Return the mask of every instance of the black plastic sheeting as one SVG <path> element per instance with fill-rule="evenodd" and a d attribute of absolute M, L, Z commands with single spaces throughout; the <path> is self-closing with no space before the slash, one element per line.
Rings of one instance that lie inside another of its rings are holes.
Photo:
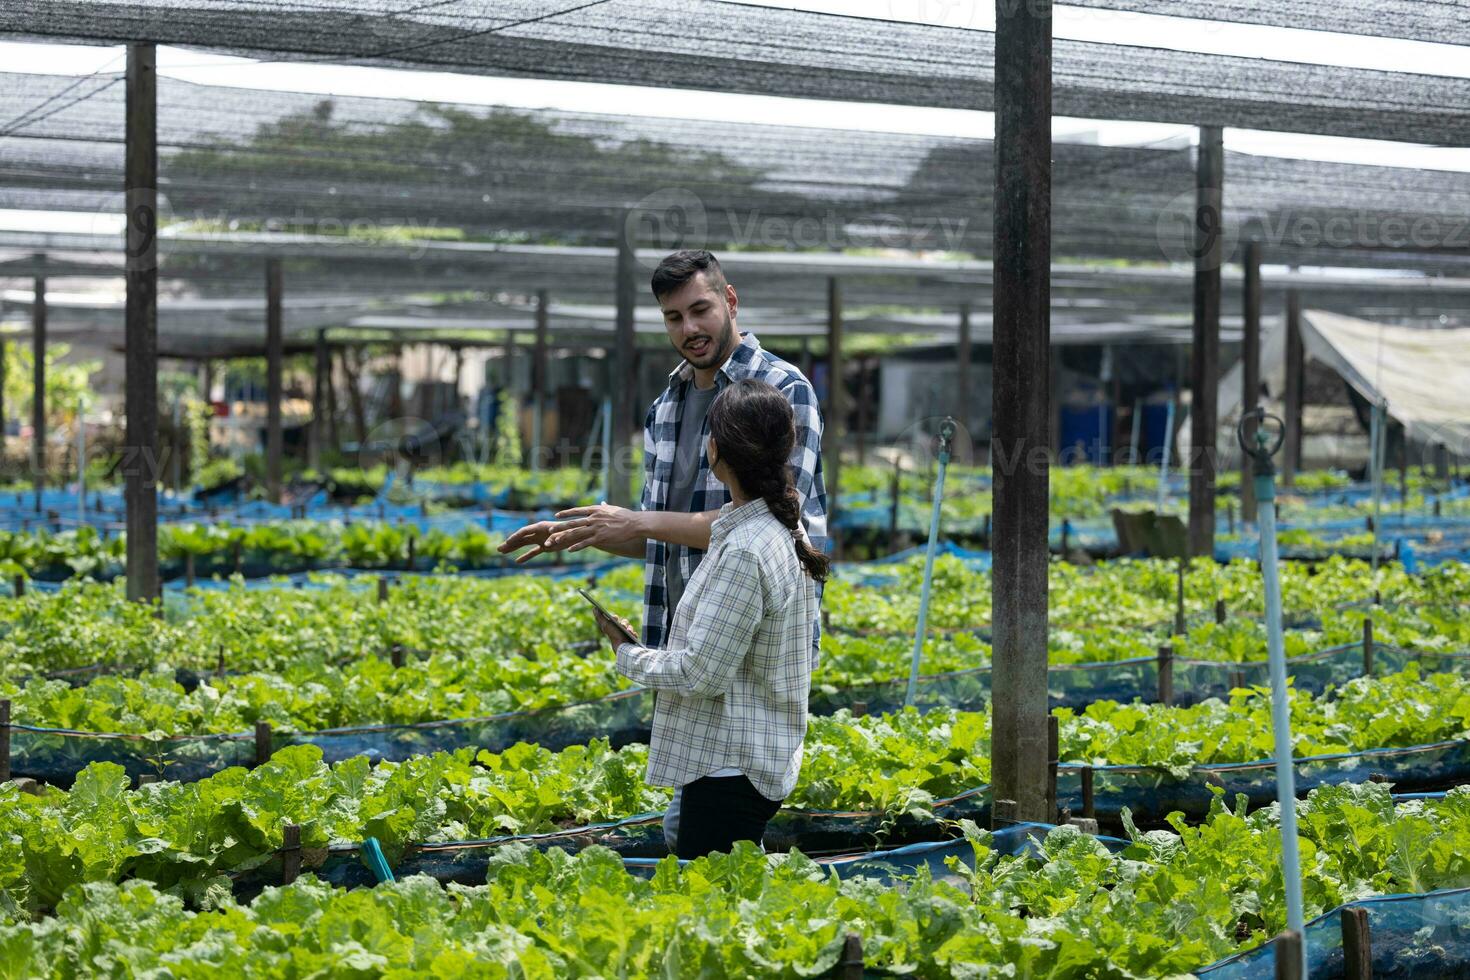
<path fill-rule="evenodd" d="M 308 743 L 320 747 L 328 764 L 361 755 L 376 761 L 401 761 L 414 756 L 474 746 L 497 753 L 521 741 L 557 750 L 605 736 L 614 747 L 647 742 L 651 735 L 652 692 L 636 689 L 595 700 L 529 712 L 405 725 L 380 725 L 272 735 L 271 749 Z M 256 745 L 252 733 L 154 738 L 140 735 L 104 734 L 18 725 L 12 728 L 12 773 L 65 787 L 90 762 L 107 761 L 121 765 L 133 779 L 146 775 L 167 780 L 194 781 L 236 765 L 253 765 Z M 1053 707 L 1081 708 L 1098 700 L 1155 701 L 1158 689 L 1158 659 L 1140 658 L 1125 661 L 1057 666 L 1048 672 L 1049 700 Z M 1175 704 L 1191 704 L 1208 697 L 1226 697 L 1233 687 L 1267 685 L 1266 662 L 1235 664 L 1177 659 L 1173 665 Z M 923 677 L 916 690 L 915 704 L 921 711 L 941 707 L 977 710 L 989 702 L 990 667 Z M 907 680 L 898 679 L 830 691 L 814 690 L 809 704 L 813 715 L 827 715 L 844 708 L 873 715 L 903 708 Z M 1351 644 L 1292 659 L 1289 664 L 1296 688 L 1313 694 L 1362 674 L 1361 646 Z M 1470 669 L 1470 654 L 1417 653 L 1380 646 L 1375 652 L 1375 670 L 1391 673 L 1416 660 L 1428 671 Z"/>
<path fill-rule="evenodd" d="M 784 852 L 794 848 L 811 857 L 862 853 L 878 847 L 942 842 L 953 838 L 953 821 L 968 819 L 982 825 L 988 824 L 990 806 L 987 790 L 981 787 L 935 804 L 932 814 L 922 816 L 906 813 L 894 818 L 877 811 L 830 811 L 781 809 L 768 825 L 763 844 L 768 852 Z M 478 840 L 410 845 L 403 854 L 390 859 L 396 876 L 423 874 L 445 883 L 480 884 L 485 880 L 489 857 L 498 848 L 519 842 L 542 849 L 558 848 L 574 852 L 594 845 L 603 846 L 628 859 L 658 860 L 669 854 L 662 829 L 662 812 L 634 815 L 620 820 L 534 835 L 512 835 Z M 324 880 L 342 887 L 369 886 L 376 880 L 363 861 L 357 844 L 338 844 L 329 848 L 321 865 L 308 869 Z M 236 896 L 249 897 L 280 881 L 281 870 L 279 856 L 255 869 L 234 877 Z"/>
<path fill-rule="evenodd" d="M 1470 889 L 1461 888 L 1418 895 L 1406 894 L 1368 898 L 1334 910 L 1308 923 L 1305 932 L 1308 974 L 1315 980 L 1332 980 L 1346 976 L 1342 918 L 1342 908 L 1362 908 L 1367 912 L 1372 954 L 1372 975 L 1377 978 L 1420 980 L 1470 976 Z M 1213 980 L 1267 980 L 1276 976 L 1276 947 L 1274 942 L 1226 959 L 1198 971 L 1198 975 Z"/>
<path fill-rule="evenodd" d="M 1117 824 L 1125 806 L 1139 825 L 1158 824 L 1176 810 L 1190 817 L 1204 817 L 1218 791 L 1228 802 L 1243 794 L 1253 809 L 1276 802 L 1275 762 L 1268 759 L 1250 763 L 1200 765 L 1182 779 L 1162 769 L 1138 766 L 1092 766 L 1095 817 L 1105 824 Z M 1301 797 L 1319 786 L 1374 781 L 1390 783 L 1403 791 L 1431 791 L 1470 783 L 1470 739 L 1411 746 L 1295 759 L 1296 793 Z M 1079 814 L 1084 812 L 1082 789 L 1084 767 L 1064 762 L 1058 767 L 1057 804 Z"/>

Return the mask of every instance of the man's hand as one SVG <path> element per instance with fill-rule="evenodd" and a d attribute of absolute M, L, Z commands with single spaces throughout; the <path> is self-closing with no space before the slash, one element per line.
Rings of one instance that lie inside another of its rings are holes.
<path fill-rule="evenodd" d="M 548 546 L 548 538 L 563 525 L 556 521 L 540 521 L 525 526 L 512 533 L 497 549 L 501 554 L 506 554 L 531 545 L 531 550 L 516 557 L 516 563 L 523 563 L 545 552 L 559 550 Z"/>
<path fill-rule="evenodd" d="M 633 540 L 641 541 L 646 535 L 639 525 L 639 512 L 602 503 L 593 506 L 573 508 L 555 514 L 560 521 L 542 545 L 542 551 L 579 551 L 589 547 L 610 551 Z"/>
<path fill-rule="evenodd" d="M 637 633 L 627 621 L 621 617 L 612 619 L 605 615 L 599 610 L 594 609 L 594 619 L 599 629 L 607 639 L 615 653 L 621 644 L 628 642 L 637 642 L 629 640 L 629 636 L 637 637 Z"/>

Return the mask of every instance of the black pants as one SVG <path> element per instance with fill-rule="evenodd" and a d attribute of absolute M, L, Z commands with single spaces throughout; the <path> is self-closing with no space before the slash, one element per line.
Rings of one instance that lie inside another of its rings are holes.
<path fill-rule="evenodd" d="M 681 795 L 675 854 L 682 859 L 691 859 L 715 852 L 729 853 L 735 841 L 752 841 L 759 846 L 768 822 L 780 810 L 781 802 L 766 799 L 744 775 L 723 777 L 707 776 L 685 785 Z"/>

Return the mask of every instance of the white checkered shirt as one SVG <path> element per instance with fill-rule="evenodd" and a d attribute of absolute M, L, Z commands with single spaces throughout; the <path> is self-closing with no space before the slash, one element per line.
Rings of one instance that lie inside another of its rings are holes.
<path fill-rule="evenodd" d="M 796 557 L 791 533 L 771 513 L 763 499 L 736 508 L 726 503 L 712 526 L 710 548 L 687 587 L 674 618 L 668 646 L 660 650 L 625 642 L 617 649 L 616 669 L 635 683 L 657 691 L 647 776 L 651 785 L 681 786 L 726 767 L 738 768 L 769 800 L 783 800 L 794 789 L 801 764 L 811 677 L 817 661 L 812 639 L 817 607 L 815 584 Z"/>
<path fill-rule="evenodd" d="M 819 552 L 827 549 L 826 497 L 821 460 L 822 418 L 814 389 L 798 368 L 764 350 L 753 334 L 743 333 L 739 345 L 715 375 L 717 390 L 746 377 L 768 382 L 783 393 L 792 407 L 796 434 L 790 463 L 794 484 L 802 503 L 802 524 L 809 541 Z M 667 510 L 685 396 L 695 371 L 684 361 L 669 375 L 669 384 L 652 405 L 645 420 L 644 483 L 641 510 Z M 640 639 L 646 647 L 662 646 L 672 617 L 667 605 L 667 562 L 682 561 L 683 581 L 690 582 L 693 549 L 649 539 L 646 549 L 645 574 L 645 605 Z M 709 434 L 706 417 L 700 442 L 699 467 L 690 504 L 692 514 L 716 509 L 731 500 L 726 487 L 710 472 L 704 448 Z M 814 644 L 819 641 L 820 625 L 814 625 Z"/>

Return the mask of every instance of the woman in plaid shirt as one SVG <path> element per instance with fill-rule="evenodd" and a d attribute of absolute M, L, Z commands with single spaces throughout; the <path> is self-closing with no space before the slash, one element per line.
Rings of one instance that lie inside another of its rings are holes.
<path fill-rule="evenodd" d="M 811 676 L 815 663 L 813 629 L 817 606 L 816 583 L 826 580 L 829 560 L 810 546 L 801 524 L 801 499 L 794 485 L 789 463 L 795 438 L 794 413 L 784 394 L 766 382 L 746 378 L 726 386 L 709 406 L 707 456 L 713 474 L 728 488 L 731 498 L 710 527 L 710 549 L 693 574 L 674 613 L 668 641 L 658 649 L 624 641 L 617 624 L 599 615 L 599 626 L 616 650 L 617 670 L 633 681 L 657 692 L 647 778 L 652 784 L 675 787 L 680 797 L 675 853 L 683 859 L 730 849 L 736 840 L 761 841 L 766 825 L 795 786 L 801 762 Z"/>

